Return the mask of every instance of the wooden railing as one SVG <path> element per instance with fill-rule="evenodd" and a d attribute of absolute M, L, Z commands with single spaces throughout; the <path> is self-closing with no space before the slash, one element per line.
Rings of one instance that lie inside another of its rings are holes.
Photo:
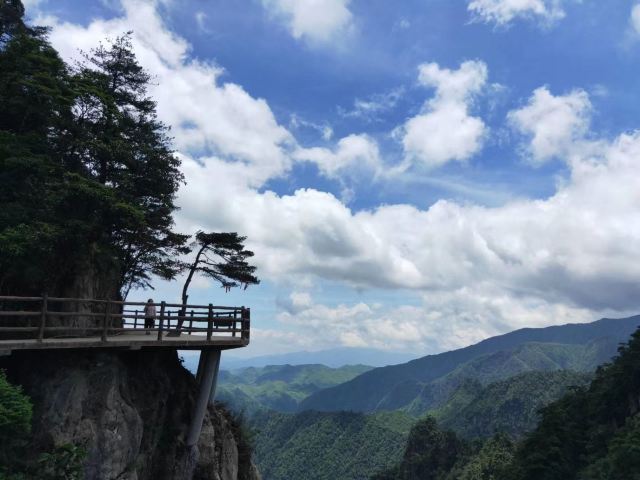
<path fill-rule="evenodd" d="M 244 340 L 248 343 L 250 335 L 250 308 L 207 305 L 187 305 L 163 302 L 150 304 L 155 307 L 157 313 L 150 328 L 145 328 L 145 319 L 144 308 L 147 302 L 137 302 L 68 298 L 50 297 L 44 295 L 40 297 L 0 296 L 0 340 L 18 340 L 28 339 L 40 342 L 50 338 L 79 338 L 96 337 L 105 342 L 116 336 L 136 334 L 148 334 L 154 336 L 148 339 L 160 342 L 165 341 L 167 336 L 185 335 L 202 337 L 202 341 L 211 341 L 214 336 L 236 337 Z"/>

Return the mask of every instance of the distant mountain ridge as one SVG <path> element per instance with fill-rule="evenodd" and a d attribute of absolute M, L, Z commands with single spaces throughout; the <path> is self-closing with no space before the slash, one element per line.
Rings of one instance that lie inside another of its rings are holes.
<path fill-rule="evenodd" d="M 230 370 L 251 367 L 265 367 L 269 365 L 297 365 L 320 364 L 333 368 L 337 368 L 347 365 L 368 365 L 375 367 L 404 363 L 410 360 L 417 358 L 419 354 L 411 353 L 391 352 L 370 348 L 341 347 L 318 351 L 304 351 L 281 354 L 259 356 L 247 359 L 234 357 L 230 355 L 222 355 L 221 369 Z"/>
<path fill-rule="evenodd" d="M 608 361 L 616 352 L 618 343 L 627 341 L 629 337 L 640 325 L 640 315 L 622 319 L 602 319 L 588 324 L 571 324 L 541 328 L 527 328 L 490 338 L 471 346 L 448 352 L 424 357 L 402 364 L 372 369 L 349 381 L 313 394 L 301 402 L 300 410 L 373 412 L 382 410 L 409 409 L 416 400 L 429 395 L 424 388 L 435 387 L 431 383 L 450 374 L 468 362 L 464 368 L 480 368 L 483 361 L 493 361 L 490 371 L 500 368 L 506 369 L 503 374 L 495 375 L 486 382 L 493 381 L 530 370 L 551 370 L 567 368 L 583 371 L 589 371 L 599 364 Z M 450 385 L 440 396 L 440 401 L 429 401 L 422 407 L 423 411 L 435 408 L 447 399 L 456 385 Z M 527 359 L 532 365 L 513 369 L 513 362 L 519 361 L 513 350 L 522 347 Z M 479 377 L 477 372 L 467 377 Z M 420 413 L 415 406 L 412 413 Z"/>

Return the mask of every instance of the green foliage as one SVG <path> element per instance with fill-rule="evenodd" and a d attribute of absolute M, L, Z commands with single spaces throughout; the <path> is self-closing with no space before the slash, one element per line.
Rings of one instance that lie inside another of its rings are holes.
<path fill-rule="evenodd" d="M 253 252 L 245 249 L 244 243 L 247 237 L 240 236 L 235 232 L 208 232 L 198 231 L 190 248 L 196 250 L 196 255 L 191 263 L 181 263 L 181 268 L 188 272 L 182 291 L 182 304 L 186 306 L 188 299 L 188 290 L 195 273 L 197 273 L 217 281 L 227 292 L 232 288 L 244 285 L 244 290 L 250 285 L 256 285 L 261 282 L 254 274 L 257 269 L 246 260 L 254 256 Z M 181 316 L 187 315 L 184 307 L 181 312 Z"/>
<path fill-rule="evenodd" d="M 13 386 L 8 382 L 4 371 L 0 371 L 0 480 L 18 480 L 35 478 L 45 480 L 79 480 L 83 478 L 83 461 L 87 453 L 81 448 L 70 444 L 56 447 L 53 451 L 42 453 L 35 462 L 30 461 L 29 455 L 34 453 L 31 443 L 32 402 L 19 386 Z"/>
<path fill-rule="evenodd" d="M 606 455 L 585 468 L 583 476 L 583 480 L 604 480 L 615 479 L 636 480 L 640 479 L 640 416 L 636 415 L 628 419 L 624 427 L 617 432 L 608 444 Z"/>
<path fill-rule="evenodd" d="M 510 472 L 515 450 L 515 446 L 509 437 L 503 434 L 497 434 L 485 442 L 477 452 L 466 458 L 462 458 L 449 474 L 447 478 L 451 480 L 494 480 L 507 479 Z"/>
<path fill-rule="evenodd" d="M 189 237 L 172 232 L 175 193 L 183 180 L 178 159 L 171 150 L 166 127 L 156 119 L 155 104 L 145 93 L 151 77 L 137 63 L 128 36 L 120 37 L 106 47 L 101 45 L 90 53 L 75 70 L 68 67 L 49 44 L 44 29 L 26 27 L 22 21 L 23 8 L 20 2 L 4 0 L 0 6 L 0 179 L 3 186 L 0 197 L 0 291 L 23 293 L 59 290 L 71 284 L 81 270 L 99 272 L 124 296 L 134 286 L 148 286 L 151 274 L 171 279 L 182 267 L 177 255 L 187 252 L 186 242 Z"/>
<path fill-rule="evenodd" d="M 230 372 L 226 371 L 221 372 L 217 397 L 236 411 L 245 410 L 250 412 L 263 408 L 284 412 L 293 412 L 297 410 L 300 402 L 309 395 L 317 391 L 349 380 L 372 368 L 364 365 L 350 365 L 337 368 L 332 368 L 321 365 L 279 365 L 260 368 L 251 367 Z"/>
<path fill-rule="evenodd" d="M 44 480 L 80 480 L 84 478 L 83 465 L 84 458 L 86 457 L 86 450 L 71 444 L 66 444 L 56 447 L 54 451 L 41 454 L 37 462 L 37 474 L 39 479 Z"/>
<path fill-rule="evenodd" d="M 535 428 L 539 419 L 539 410 L 562 396 L 572 387 L 587 385 L 593 375 L 564 370 L 548 372 L 526 372 L 502 381 L 495 382 L 470 395 L 468 386 L 460 388 L 464 393 L 462 401 L 457 390 L 444 406 L 432 413 L 444 428 L 450 429 L 465 438 L 489 437 L 496 432 L 508 433 L 514 439 Z"/>
<path fill-rule="evenodd" d="M 32 414 L 32 405 L 30 399 L 23 393 L 21 388 L 11 385 L 7 380 L 5 372 L 0 370 L 0 473 L 4 467 L 9 471 L 20 466 L 20 461 L 22 450 L 28 443 L 30 438 Z"/>
<path fill-rule="evenodd" d="M 610 364 L 598 369 L 595 378 L 588 388 L 575 390 L 544 409 L 539 426 L 519 447 L 516 459 L 517 474 L 519 479 L 530 480 L 567 480 L 588 478 L 595 479 L 618 479 L 637 478 L 636 466 L 640 464 L 638 441 L 639 437 L 637 413 L 640 407 L 640 329 L 633 334 L 628 344 L 620 347 L 618 357 Z"/>
<path fill-rule="evenodd" d="M 403 458 L 399 465 L 373 476 L 373 480 L 409 480 L 413 479 L 430 480 L 444 480 L 449 472 L 454 466 L 459 456 L 463 454 L 465 449 L 464 443 L 457 438 L 454 432 L 439 429 L 433 417 L 426 417 L 414 425 L 411 430 Z"/>
<path fill-rule="evenodd" d="M 368 415 L 349 412 L 326 413 L 309 411 L 296 414 L 261 413 L 252 418 L 252 426 L 256 433 L 255 459 L 264 480 L 308 480 L 365 479 L 378 470 L 389 467 L 399 461 L 412 422 L 411 418 L 399 412 Z"/>

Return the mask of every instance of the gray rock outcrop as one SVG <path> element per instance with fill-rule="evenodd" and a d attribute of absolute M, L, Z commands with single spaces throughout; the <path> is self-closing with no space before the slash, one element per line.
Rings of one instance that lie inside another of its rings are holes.
<path fill-rule="evenodd" d="M 251 460 L 251 452 L 241 432 L 241 427 L 228 412 L 219 406 L 209 407 L 196 451 L 189 451 L 184 443 L 197 391 L 195 379 L 180 363 L 174 350 L 162 350 L 122 352 L 79 351 L 17 352 L 0 360 L 0 368 L 5 368 L 12 381 L 21 385 L 34 402 L 33 436 L 34 451 L 48 449 L 54 446 L 70 443 L 83 447 L 87 452 L 84 467 L 86 480 L 259 480 L 259 475 Z"/>

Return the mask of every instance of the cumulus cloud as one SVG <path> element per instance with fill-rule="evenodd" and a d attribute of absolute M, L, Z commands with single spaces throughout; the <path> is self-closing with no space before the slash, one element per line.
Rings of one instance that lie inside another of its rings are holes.
<path fill-rule="evenodd" d="M 169 30 L 165 25 L 156 3 L 139 0 L 122 0 L 123 15 L 107 20 L 95 19 L 86 26 L 60 21 L 53 17 L 45 17 L 38 20 L 52 27 L 51 40 L 65 59 L 80 59 L 80 50 L 88 51 L 106 38 L 113 38 L 133 29 L 133 44 L 140 63 L 153 75 L 155 84 L 149 92 L 156 101 L 159 117 L 172 128 L 171 132 L 178 151 L 197 157 L 214 155 L 227 161 L 229 170 L 242 173 L 243 183 L 257 188 L 273 178 L 285 175 L 295 161 L 317 162 L 322 173 L 333 177 L 360 162 L 376 168 L 379 162 L 377 145 L 374 140 L 363 135 L 351 135 L 340 140 L 333 150 L 321 148 L 306 149 L 299 146 L 293 134 L 278 122 L 266 100 L 252 97 L 241 85 L 221 80 L 225 71 L 218 65 L 193 59 L 189 56 L 190 46 L 186 41 Z M 328 125 L 322 125 L 322 135 L 327 141 L 333 133 Z M 311 124 L 293 116 L 292 126 Z"/>
<path fill-rule="evenodd" d="M 473 0 L 468 3 L 468 9 L 476 19 L 489 23 L 494 23 L 498 25 L 506 25 L 517 19 L 535 19 L 540 20 L 546 24 L 550 24 L 565 17 L 565 12 L 562 6 L 565 0 Z"/>
<path fill-rule="evenodd" d="M 370 211 L 353 212 L 333 195 L 310 189 L 299 190 L 292 195 L 280 196 L 272 192 L 259 193 L 251 189 L 235 188 L 225 162 L 208 159 L 203 166 L 191 161 L 184 162 L 189 186 L 180 194 L 181 220 L 191 226 L 242 231 L 248 235 L 263 276 L 272 279 L 292 279 L 299 275 L 310 275 L 342 282 L 353 286 L 405 289 L 426 292 L 451 292 L 466 288 L 471 291 L 508 292 L 513 295 L 597 311 L 604 309 L 627 311 L 639 306 L 636 281 L 640 272 L 640 203 L 640 133 L 624 135 L 570 165 L 571 178 L 546 200 L 520 200 L 491 208 L 440 201 L 425 210 L 408 205 L 384 205 Z M 214 190 L 209 187 L 215 178 L 226 178 L 225 183 Z"/>
<path fill-rule="evenodd" d="M 503 291 L 490 291 L 483 288 L 467 288 L 446 292 L 436 292 L 424 296 L 423 301 L 416 305 L 389 306 L 360 302 L 330 306 L 314 301 L 308 293 L 292 292 L 289 302 L 299 305 L 294 309 L 290 308 L 282 309 L 277 316 L 278 321 L 288 326 L 303 329 L 314 338 L 317 348 L 329 348 L 337 346 L 356 347 L 366 346 L 386 350 L 421 352 L 433 353 L 462 347 L 504 332 L 505 326 L 509 329 L 525 327 L 547 326 L 551 322 L 556 324 L 592 320 L 592 314 L 589 310 L 541 301 L 532 297 L 519 298 Z"/>
<path fill-rule="evenodd" d="M 279 124 L 265 100 L 254 98 L 237 84 L 220 81 L 223 71 L 219 66 L 189 58 L 189 44 L 166 28 L 155 3 L 138 0 L 122 0 L 124 15 L 107 20 L 95 19 L 86 26 L 58 21 L 54 18 L 40 19 L 53 27 L 50 39 L 65 59 L 78 59 L 80 50 L 88 51 L 106 38 L 113 38 L 133 29 L 133 45 L 140 62 L 156 79 L 149 93 L 157 101 L 159 117 L 172 127 L 172 135 L 179 150 L 186 152 L 212 152 L 241 160 L 252 166 L 253 184 L 259 185 L 269 178 L 283 174 L 290 166 L 288 150 L 296 142 L 289 131 Z"/>
<path fill-rule="evenodd" d="M 350 0 L 262 0 L 263 5 L 270 13 L 284 22 L 293 37 L 297 39 L 305 39 L 315 42 L 327 42 L 334 39 L 336 35 L 346 32 L 352 24 L 352 15 L 349 9 Z"/>
<path fill-rule="evenodd" d="M 411 160 L 418 160 L 428 167 L 437 167 L 451 161 L 464 161 L 480 151 L 487 129 L 482 119 L 469 115 L 469 108 L 473 99 L 485 86 L 487 79 L 487 66 L 481 61 L 465 61 L 457 71 L 441 68 L 435 63 L 422 64 L 419 68 L 419 81 L 421 85 L 435 89 L 435 96 L 425 103 L 420 114 L 408 120 L 401 129 L 402 141 L 406 157 Z"/>
<path fill-rule="evenodd" d="M 378 146 L 376 142 L 370 137 L 364 134 L 358 135 L 353 134 L 339 140 L 333 149 L 319 147 L 309 148 L 302 148 L 294 153 L 294 158 L 300 161 L 310 161 L 318 165 L 318 167 L 327 177 L 335 176 L 339 173 L 345 174 L 348 171 L 361 171 L 364 169 L 379 173 L 382 169 L 382 163 Z"/>
<path fill-rule="evenodd" d="M 134 46 L 142 64 L 158 79 L 151 94 L 157 99 L 160 119 L 172 125 L 187 183 L 179 192 L 178 228 L 182 231 L 208 230 L 237 231 L 248 236 L 248 247 L 254 251 L 261 279 L 291 284 L 307 278 L 326 279 L 354 287 L 410 290 L 424 299 L 422 305 L 397 310 L 357 303 L 325 309 L 309 296 L 297 295 L 279 319 L 289 326 L 302 319 L 314 325 L 320 314 L 353 319 L 354 327 L 336 325 L 331 338 L 345 345 L 373 344 L 416 345 L 404 332 L 415 332 L 425 348 L 436 336 L 441 347 L 458 346 L 520 326 L 591 319 L 598 312 L 628 312 L 638 308 L 637 281 L 640 271 L 640 131 L 624 134 L 610 142 L 573 142 L 568 140 L 585 134 L 589 98 L 578 90 L 557 98 L 540 89 L 520 111 L 509 116 L 515 127 L 532 138 L 531 154 L 542 160 L 563 150 L 573 159 L 568 164 L 570 178 L 548 199 L 512 201 L 494 208 L 440 201 L 425 209 L 403 204 L 386 205 L 355 212 L 331 194 L 303 188 L 290 195 L 279 195 L 264 188 L 267 179 L 286 174 L 294 161 L 314 161 L 326 175 L 337 175 L 358 165 L 376 165 L 380 157 L 374 142 L 362 135 L 345 136 L 333 147 L 318 149 L 300 147 L 291 133 L 277 122 L 266 101 L 254 98 L 239 85 L 221 81 L 221 67 L 191 59 L 187 42 L 166 28 L 153 3 L 125 0 L 123 16 L 79 26 L 51 19 L 53 44 L 68 58 L 77 56 L 77 47 L 87 50 L 104 38 L 134 28 Z M 420 68 L 420 82 L 436 90 L 419 117 L 458 108 L 458 120 L 449 124 L 452 132 L 464 124 L 476 124 L 460 137 L 448 137 L 453 146 L 435 147 L 407 140 L 425 162 L 467 158 L 479 147 L 486 126 L 468 113 L 469 104 L 486 83 L 486 67 L 480 62 L 466 62 L 457 70 L 448 70 L 431 63 Z M 285 347 L 293 338 L 316 339 L 259 328 L 253 336 Z M 554 130 L 537 129 L 549 121 L 557 122 Z M 445 137 L 437 128 L 431 135 Z"/>
<path fill-rule="evenodd" d="M 508 119 L 512 126 L 521 133 L 530 138 L 530 142 L 526 148 L 527 154 L 534 164 L 539 165 L 555 158 L 567 158 L 588 132 L 592 107 L 588 94 L 583 90 L 575 90 L 565 95 L 555 96 L 551 94 L 547 87 L 542 87 L 535 90 L 527 105 L 520 109 L 509 112 Z"/>

